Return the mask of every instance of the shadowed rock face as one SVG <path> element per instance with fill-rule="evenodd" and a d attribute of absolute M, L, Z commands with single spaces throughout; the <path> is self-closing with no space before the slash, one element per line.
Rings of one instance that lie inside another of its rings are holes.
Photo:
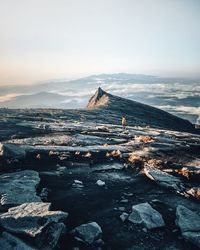
<path fill-rule="evenodd" d="M 88 109 L 91 110 L 101 109 L 102 113 L 102 109 L 109 112 L 109 116 L 112 115 L 112 111 L 115 116 L 118 115 L 120 117 L 124 115 L 127 117 L 128 125 L 146 125 L 164 128 L 169 129 L 174 129 L 180 131 L 185 131 L 194 132 L 194 126 L 190 122 L 170 114 L 169 113 L 151 106 L 123 98 L 109 94 L 100 88 L 99 87 L 94 96 L 91 97 L 87 106 Z"/>
<path fill-rule="evenodd" d="M 0 249 L 13 250 L 36 250 L 36 248 L 34 248 L 28 245 L 20 239 L 6 232 L 3 232 L 0 238 Z"/>

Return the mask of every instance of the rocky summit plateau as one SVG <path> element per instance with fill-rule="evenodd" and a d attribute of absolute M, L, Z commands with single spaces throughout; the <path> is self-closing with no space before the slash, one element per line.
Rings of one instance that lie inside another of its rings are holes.
<path fill-rule="evenodd" d="M 82 109 L 0 109 L 0 249 L 5 250 L 53 250 L 80 250 L 84 249 L 127 250 L 193 250 L 200 248 L 200 137 L 199 130 L 190 122 L 156 108 L 133 101 L 112 95 L 99 88 L 90 99 L 86 108 Z M 121 125 L 121 116 L 126 116 L 127 124 L 125 130 Z"/>

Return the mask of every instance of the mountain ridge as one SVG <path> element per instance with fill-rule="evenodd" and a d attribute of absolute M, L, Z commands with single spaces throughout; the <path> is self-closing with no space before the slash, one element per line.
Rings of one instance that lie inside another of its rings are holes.
<path fill-rule="evenodd" d="M 97 109 L 107 111 L 117 114 L 120 116 L 126 116 L 129 124 L 133 125 L 134 123 L 142 125 L 147 125 L 164 128 L 168 129 L 172 129 L 180 131 L 186 131 L 191 132 L 195 130 L 194 126 L 188 121 L 171 114 L 163 110 L 153 107 L 149 105 L 138 102 L 117 96 L 108 93 L 99 87 L 93 96 L 89 100 L 87 107 L 88 110 L 93 110 Z"/>

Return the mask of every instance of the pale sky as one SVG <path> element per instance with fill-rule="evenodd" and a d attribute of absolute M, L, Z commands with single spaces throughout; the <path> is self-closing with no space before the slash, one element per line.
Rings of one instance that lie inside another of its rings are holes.
<path fill-rule="evenodd" d="M 0 0 L 0 85 L 13 84 L 28 84 L 39 81 L 56 78 L 69 78 L 101 73 L 116 73 L 120 72 L 149 74 L 169 76 L 200 76 L 200 0 Z"/>

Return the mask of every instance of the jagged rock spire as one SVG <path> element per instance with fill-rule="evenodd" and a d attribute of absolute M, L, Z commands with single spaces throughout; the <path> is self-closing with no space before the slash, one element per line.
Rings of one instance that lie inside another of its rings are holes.
<path fill-rule="evenodd" d="M 100 88 L 102 87 L 98 87 L 97 92 L 96 90 L 94 97 L 95 95 L 96 99 L 100 100 L 99 99 L 106 93 L 105 91 Z"/>
<path fill-rule="evenodd" d="M 91 98 L 88 103 L 87 108 L 94 108 L 98 106 L 102 106 L 103 105 L 105 100 L 104 99 L 105 96 L 106 98 L 107 94 L 100 86 L 95 93 Z M 103 98 L 103 102 L 99 101 Z"/>

